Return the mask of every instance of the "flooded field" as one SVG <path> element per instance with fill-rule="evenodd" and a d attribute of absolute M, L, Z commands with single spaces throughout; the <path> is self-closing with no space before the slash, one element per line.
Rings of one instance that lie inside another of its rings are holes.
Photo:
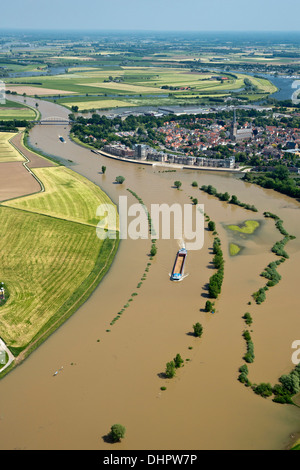
<path fill-rule="evenodd" d="M 249 378 L 253 383 L 266 382 L 276 383 L 279 376 L 293 369 L 291 343 L 299 338 L 300 324 L 297 300 L 300 232 L 299 221 L 299 203 L 277 193 L 247 184 L 228 174 L 187 170 L 167 172 L 161 167 L 149 167 L 106 159 L 76 145 L 68 139 L 69 128 L 62 126 L 36 126 L 30 133 L 30 142 L 35 146 L 62 159 L 67 166 L 99 185 L 117 204 L 120 196 L 127 196 L 129 204 L 138 202 L 126 189 L 134 191 L 149 206 L 155 203 L 190 204 L 190 196 L 196 197 L 216 225 L 222 244 L 225 261 L 225 276 L 221 296 L 216 302 L 216 312 L 211 314 L 204 311 L 207 294 L 207 284 L 212 272 L 212 234 L 206 230 L 203 249 L 188 252 L 185 268 L 186 278 L 180 283 L 170 282 L 170 274 L 179 245 L 177 240 L 157 240 L 157 253 L 141 287 L 137 288 L 149 259 L 151 240 L 123 240 L 110 271 L 90 298 L 81 308 L 20 366 L 0 381 L 1 449 L 113 449 L 103 438 L 117 421 L 126 427 L 126 437 L 113 450 L 153 449 L 281 449 L 288 445 L 290 435 L 299 431 L 300 411 L 295 407 L 277 404 L 258 396 L 238 382 L 238 370 L 242 363 L 246 345 L 242 335 L 245 325 L 242 317 L 247 310 L 253 317 L 252 334 L 255 350 L 255 362 L 249 365 Z M 263 218 L 263 211 L 271 211 L 281 217 L 288 232 L 297 236 L 286 248 L 291 258 L 278 268 L 282 277 L 279 284 L 268 291 L 266 302 L 256 306 L 250 295 L 265 284 L 260 274 L 270 261 L 276 259 L 269 249 L 281 237 L 272 220 Z M 254 234 L 242 239 L 244 249 L 235 257 L 230 257 L 229 250 L 233 235 L 225 227 L 229 224 L 242 224 L 247 220 L 258 220 L 261 226 Z M 257 213 L 224 203 L 192 186 L 194 180 L 199 186 L 211 184 L 219 191 L 237 195 L 238 199 L 257 206 Z M 184 365 L 170 381 L 162 377 L 166 365 L 178 352 L 184 360 Z M 127 302 L 133 292 L 138 294 L 117 322 L 111 326 L 110 322 Z M 201 339 L 193 337 L 193 325 L 199 321 L 205 330 Z M 126 177 L 123 185 L 113 184 L 117 175 Z M 182 181 L 181 191 L 173 188 L 174 180 Z M 101 165 L 108 167 L 104 176 L 101 172 Z M 59 135 L 65 137 L 66 143 L 59 142 Z"/>

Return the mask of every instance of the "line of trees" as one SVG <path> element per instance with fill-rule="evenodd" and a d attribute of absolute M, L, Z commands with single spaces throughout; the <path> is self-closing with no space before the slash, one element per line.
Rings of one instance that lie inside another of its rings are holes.
<path fill-rule="evenodd" d="M 257 384 L 252 385 L 252 388 L 255 393 L 265 398 L 273 396 L 273 402 L 283 404 L 295 404 L 293 401 L 293 397 L 300 392 L 300 364 L 298 364 L 289 374 L 285 374 L 280 377 L 278 383 L 273 386 L 269 383 L 265 383 L 263 382 L 257 385 Z M 242 383 L 247 383 L 243 381 L 245 376 L 241 374 L 239 378 Z"/>
<path fill-rule="evenodd" d="M 258 211 L 256 207 L 253 205 L 247 203 L 243 203 L 239 201 L 236 195 L 232 195 L 232 196 L 227 192 L 223 193 L 219 193 L 216 188 L 211 185 L 205 186 L 207 185 L 201 185 L 201 190 L 207 193 L 216 197 L 221 201 L 229 202 L 231 204 L 237 205 L 251 211 L 256 212 Z"/>
<path fill-rule="evenodd" d="M 272 189 L 276 191 L 291 197 L 296 198 L 300 198 L 300 188 L 297 184 L 297 181 L 291 176 L 287 167 L 283 165 L 278 165 L 276 169 L 272 171 L 261 174 L 254 174 L 250 172 L 246 173 L 242 179 L 247 182 L 253 183 L 267 189 Z"/>
<path fill-rule="evenodd" d="M 270 263 L 260 275 L 268 280 L 268 281 L 264 287 L 262 287 L 257 291 L 253 293 L 253 297 L 257 304 L 260 304 L 265 301 L 266 297 L 266 291 L 271 287 L 277 284 L 281 279 L 281 275 L 277 272 L 277 267 L 290 257 L 284 248 L 286 244 L 291 240 L 295 239 L 295 236 L 289 234 L 283 226 L 283 222 L 277 215 L 270 212 L 264 212 L 265 218 L 271 218 L 275 220 L 275 226 L 283 236 L 284 235 L 283 239 L 275 243 L 271 249 L 272 252 L 277 255 L 280 259 L 276 261 Z"/>
<path fill-rule="evenodd" d="M 167 363 L 166 365 L 165 376 L 168 378 L 173 378 L 176 374 L 176 370 L 182 366 L 184 362 L 180 354 L 178 353 L 173 360 Z"/>
<path fill-rule="evenodd" d="M 221 242 L 219 238 L 215 237 L 213 245 L 213 252 L 214 256 L 213 261 L 214 265 L 217 269 L 217 272 L 212 275 L 209 280 L 209 293 L 210 297 L 216 299 L 221 292 L 222 285 L 224 277 L 224 262 L 223 253 L 221 247 Z"/>
<path fill-rule="evenodd" d="M 254 345 L 250 334 L 248 330 L 246 330 L 243 332 L 243 336 L 246 342 L 247 346 L 247 351 L 243 359 L 248 363 L 253 363 L 254 361 L 255 356 L 254 353 Z"/>

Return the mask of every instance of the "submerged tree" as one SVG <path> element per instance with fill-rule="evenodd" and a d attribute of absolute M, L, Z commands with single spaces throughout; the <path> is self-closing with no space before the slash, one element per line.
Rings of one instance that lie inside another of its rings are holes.
<path fill-rule="evenodd" d="M 125 181 L 125 177 L 121 176 L 117 176 L 115 180 L 117 182 L 115 183 L 121 184 Z"/>
<path fill-rule="evenodd" d="M 194 326 L 193 324 L 194 334 L 197 337 L 201 337 L 203 332 L 203 328 L 201 324 L 198 321 Z"/>
<path fill-rule="evenodd" d="M 151 248 L 150 253 L 151 257 L 155 256 L 157 252 L 157 249 L 155 245 L 153 244 Z"/>
<path fill-rule="evenodd" d="M 176 368 L 180 368 L 182 365 L 184 361 L 183 360 L 180 354 L 177 354 L 175 358 L 174 359 L 174 363 Z"/>
<path fill-rule="evenodd" d="M 208 300 L 207 299 L 205 306 L 205 311 L 207 312 L 211 312 L 213 310 L 214 304 L 214 303 Z"/>
<path fill-rule="evenodd" d="M 125 432 L 126 430 L 124 426 L 120 424 L 115 424 L 111 426 L 111 430 L 109 435 L 113 442 L 119 442 L 121 438 L 124 438 Z"/>
<path fill-rule="evenodd" d="M 211 231 L 215 231 L 215 222 L 211 221 L 209 221 L 208 224 L 208 229 Z"/>
<path fill-rule="evenodd" d="M 166 369 L 165 374 L 167 378 L 172 378 L 174 377 L 176 373 L 176 369 L 174 361 L 171 361 L 166 364 Z"/>

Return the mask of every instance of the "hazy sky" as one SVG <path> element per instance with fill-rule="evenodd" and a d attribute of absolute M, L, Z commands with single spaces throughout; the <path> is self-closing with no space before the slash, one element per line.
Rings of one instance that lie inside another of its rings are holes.
<path fill-rule="evenodd" d="M 35 29 L 44 29 L 119 30 L 206 31 L 210 30 L 221 31 L 298 31 L 300 22 L 300 0 L 150 0 L 13 0 L 11 4 L 7 1 L 1 0 L 2 5 L 0 11 L 0 28 Z"/>

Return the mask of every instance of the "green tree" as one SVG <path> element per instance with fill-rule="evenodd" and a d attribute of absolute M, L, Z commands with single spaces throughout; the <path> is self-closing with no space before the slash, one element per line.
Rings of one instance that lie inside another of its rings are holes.
<path fill-rule="evenodd" d="M 220 199 L 223 201 L 228 201 L 230 200 L 230 196 L 228 192 L 224 192 L 226 193 L 222 193 L 220 196 Z"/>
<path fill-rule="evenodd" d="M 115 183 L 122 184 L 125 180 L 126 179 L 122 176 L 117 176 L 115 180 L 117 182 Z"/>
<path fill-rule="evenodd" d="M 177 189 L 181 189 L 180 188 L 182 184 L 181 181 L 176 181 L 175 180 L 174 185 Z"/>
<path fill-rule="evenodd" d="M 212 185 L 208 185 L 207 188 L 207 190 L 208 194 L 212 195 L 216 195 L 217 192 L 216 187 L 215 189 Z"/>
<path fill-rule="evenodd" d="M 221 252 L 216 254 L 215 255 L 213 259 L 213 263 L 216 269 L 217 269 L 221 268 L 224 264 L 224 260 Z"/>
<path fill-rule="evenodd" d="M 216 222 L 210 221 L 208 223 L 208 229 L 211 231 L 215 231 L 215 223 Z"/>
<path fill-rule="evenodd" d="M 111 426 L 110 436 L 113 442 L 117 442 L 121 440 L 120 439 L 124 438 L 125 432 L 126 430 L 124 426 L 120 424 L 115 424 Z"/>
<path fill-rule="evenodd" d="M 290 374 L 286 375 L 282 375 L 279 380 L 283 386 L 286 391 L 293 395 L 299 392 L 300 390 L 300 381 L 298 373 L 296 371 L 292 371 Z"/>
<path fill-rule="evenodd" d="M 238 204 L 238 202 L 239 202 L 237 197 L 236 195 L 232 195 L 230 202 L 230 203 L 234 204 Z"/>
<path fill-rule="evenodd" d="M 172 378 L 174 377 L 176 373 L 176 369 L 174 361 L 171 361 L 166 364 L 166 369 L 165 374 L 167 378 Z"/>
<path fill-rule="evenodd" d="M 265 398 L 271 396 L 273 393 L 271 384 L 267 383 L 262 383 L 258 385 L 253 389 L 256 394 L 260 395 Z"/>
<path fill-rule="evenodd" d="M 246 364 L 243 364 L 239 369 L 240 374 L 238 378 L 238 379 L 241 383 L 248 384 L 249 384 L 248 375 L 248 368 Z"/>
<path fill-rule="evenodd" d="M 102 166 L 102 173 L 105 174 L 106 170 L 106 166 Z"/>
<path fill-rule="evenodd" d="M 208 300 L 207 299 L 205 306 L 205 311 L 207 312 L 211 312 L 214 306 L 214 303 Z"/>
<path fill-rule="evenodd" d="M 193 324 L 194 334 L 197 337 L 201 337 L 203 332 L 203 328 L 201 324 L 198 321 L 194 326 Z"/>
<path fill-rule="evenodd" d="M 246 324 L 250 326 L 251 325 L 253 321 L 251 316 L 249 312 L 246 312 L 243 317 L 243 320 L 244 318 Z"/>
<path fill-rule="evenodd" d="M 177 354 L 175 358 L 174 359 L 175 368 L 180 368 L 182 365 L 184 361 L 183 360 L 181 356 L 179 355 L 181 354 Z"/>
<path fill-rule="evenodd" d="M 150 253 L 151 256 L 155 256 L 157 252 L 157 249 L 155 244 L 152 244 L 151 248 Z"/>
<path fill-rule="evenodd" d="M 219 268 L 218 272 L 212 275 L 209 281 L 209 294 L 211 298 L 217 298 L 221 291 L 222 284 L 224 275 L 224 270 L 222 266 L 221 268 Z"/>
<path fill-rule="evenodd" d="M 278 165 L 274 170 L 271 175 L 271 177 L 275 179 L 284 180 L 288 178 L 289 176 L 289 171 L 287 167 L 283 165 Z"/>

